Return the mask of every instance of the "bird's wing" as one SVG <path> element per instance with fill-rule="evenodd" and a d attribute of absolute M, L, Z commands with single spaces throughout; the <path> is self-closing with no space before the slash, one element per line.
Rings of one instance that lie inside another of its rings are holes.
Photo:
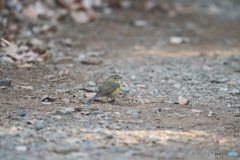
<path fill-rule="evenodd" d="M 119 84 L 117 83 L 110 82 L 112 83 L 107 83 L 102 86 L 99 91 L 95 96 L 96 97 L 100 97 L 110 93 L 116 90 L 119 86 Z"/>

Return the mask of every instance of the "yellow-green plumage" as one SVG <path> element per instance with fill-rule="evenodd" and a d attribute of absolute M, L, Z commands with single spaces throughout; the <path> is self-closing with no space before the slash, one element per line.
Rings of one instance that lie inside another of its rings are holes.
<path fill-rule="evenodd" d="M 108 98 L 112 98 L 113 99 L 118 95 L 121 90 L 121 88 L 120 79 L 123 78 L 117 75 L 113 75 L 111 76 L 107 79 L 99 90 L 99 91 L 93 98 L 88 101 L 89 102 L 90 102 L 96 98 L 98 97 L 105 96 Z"/>
<path fill-rule="evenodd" d="M 114 91 L 110 93 L 105 95 L 106 97 L 110 98 L 114 98 L 118 95 L 121 90 L 121 85 L 119 83 L 119 88 L 118 88 Z"/>

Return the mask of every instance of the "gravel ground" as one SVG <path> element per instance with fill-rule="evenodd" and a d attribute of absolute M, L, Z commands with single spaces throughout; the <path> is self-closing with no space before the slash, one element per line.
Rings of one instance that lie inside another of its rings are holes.
<path fill-rule="evenodd" d="M 20 69 L 12 64 L 0 62 L 0 84 L 8 85 L 0 89 L 0 159 L 48 159 L 107 159 L 116 160 L 159 159 L 240 159 L 239 156 L 210 156 L 211 151 L 217 153 L 236 152 L 240 153 L 240 52 L 240 38 L 239 22 L 236 17 L 217 18 L 213 16 L 206 16 L 198 13 L 191 15 L 180 14 L 173 18 L 153 13 L 143 13 L 138 10 L 116 10 L 110 15 L 102 16 L 100 20 L 80 26 L 66 22 L 59 22 L 57 33 L 25 38 L 19 35 L 19 39 L 32 41 L 33 38 L 37 38 L 46 46 L 52 49 L 53 57 L 47 61 L 37 63 L 30 69 Z M 97 92 L 99 86 L 112 74 L 117 74 L 123 76 L 121 92 L 114 104 L 108 104 L 104 98 L 99 98 L 91 103 L 86 103 L 86 100 Z M 72 46 L 64 45 L 58 42 L 64 38 L 69 38 L 76 44 Z M 134 20 L 146 20 L 147 24 L 139 27 Z M 182 95 L 186 100 L 187 105 L 182 105 L 178 98 Z M 21 86 L 32 86 L 34 89 L 21 89 Z M 84 38 L 78 37 L 84 33 Z"/>

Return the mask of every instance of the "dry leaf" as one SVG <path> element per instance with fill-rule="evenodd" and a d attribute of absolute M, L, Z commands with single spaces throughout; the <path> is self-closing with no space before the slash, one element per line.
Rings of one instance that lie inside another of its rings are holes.
<path fill-rule="evenodd" d="M 197 113 L 201 113 L 201 111 L 200 110 L 192 109 L 191 112 Z"/>
<path fill-rule="evenodd" d="M 81 63 L 86 64 L 98 65 L 103 63 L 103 61 L 99 59 L 93 58 L 86 58 L 82 60 Z"/>
<path fill-rule="evenodd" d="M 26 63 L 22 65 L 17 65 L 18 68 L 24 69 L 28 69 L 32 68 L 32 64 L 28 63 Z"/>
<path fill-rule="evenodd" d="M 106 53 L 103 51 L 90 51 L 89 53 L 88 51 L 86 55 L 90 57 L 93 57 L 102 56 Z"/>
<path fill-rule="evenodd" d="M 75 45 L 75 43 L 71 40 L 73 39 L 67 38 L 60 41 L 67 46 L 72 47 L 76 46 Z"/>
<path fill-rule="evenodd" d="M 32 90 L 34 88 L 31 86 L 19 86 L 19 89 L 27 89 Z"/>
<path fill-rule="evenodd" d="M 69 63 L 64 65 L 67 67 L 71 68 L 75 65 L 73 63 Z"/>
<path fill-rule="evenodd" d="M 0 86 L 0 89 L 3 90 L 7 88 L 6 86 Z"/>
<path fill-rule="evenodd" d="M 38 18 L 38 14 L 36 12 L 33 8 L 32 6 L 27 6 L 29 7 L 25 8 L 23 12 L 26 17 L 37 19 Z"/>
<path fill-rule="evenodd" d="M 18 47 L 16 44 L 12 44 L 11 46 L 6 47 L 6 55 L 7 55 L 12 58 L 16 60 L 17 58 L 18 60 L 18 53 L 17 55 Z"/>
<path fill-rule="evenodd" d="M 238 83 L 229 81 L 226 83 L 229 85 L 236 85 Z"/>
<path fill-rule="evenodd" d="M 74 12 L 70 12 L 72 13 L 70 14 L 73 20 L 77 23 L 85 23 L 89 22 L 89 17 L 86 12 L 80 11 L 72 11 Z"/>
<path fill-rule="evenodd" d="M 187 105 L 189 102 L 189 100 L 181 96 L 178 98 L 178 103 L 182 105 Z"/>
<path fill-rule="evenodd" d="M 66 69 L 64 74 L 67 75 L 69 75 L 69 69 Z"/>
<path fill-rule="evenodd" d="M 127 145 L 129 144 L 130 145 L 135 145 L 139 144 L 139 141 L 135 138 L 131 137 L 127 137 L 122 139 L 117 140 L 118 143 L 128 144 Z"/>
<path fill-rule="evenodd" d="M 62 69 L 59 73 L 59 75 L 61 78 L 63 74 L 63 70 Z"/>

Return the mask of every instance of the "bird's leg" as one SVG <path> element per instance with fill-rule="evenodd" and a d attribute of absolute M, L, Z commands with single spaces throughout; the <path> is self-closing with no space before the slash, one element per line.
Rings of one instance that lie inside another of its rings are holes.
<path fill-rule="evenodd" d="M 108 97 L 106 97 L 107 101 L 107 105 L 108 103 Z"/>
<path fill-rule="evenodd" d="M 113 97 L 112 102 L 113 105 L 115 101 L 115 100 Z"/>

